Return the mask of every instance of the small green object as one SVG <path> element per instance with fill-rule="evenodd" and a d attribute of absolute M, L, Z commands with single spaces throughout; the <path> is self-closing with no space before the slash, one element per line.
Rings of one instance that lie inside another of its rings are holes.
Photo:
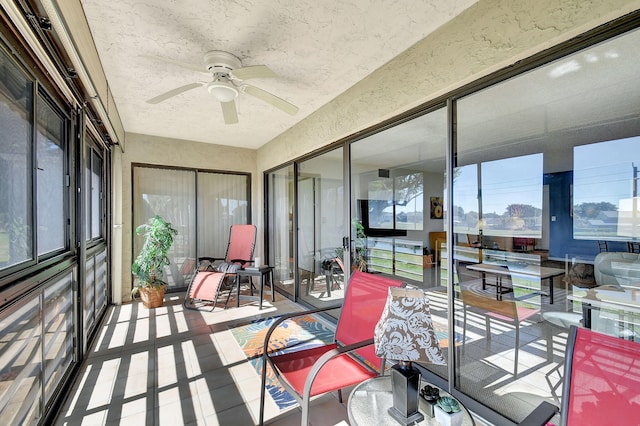
<path fill-rule="evenodd" d="M 444 411 L 448 413 L 452 413 L 459 412 L 461 409 L 458 401 L 451 397 L 443 396 L 445 397 L 440 397 L 437 401 L 437 405 Z"/>

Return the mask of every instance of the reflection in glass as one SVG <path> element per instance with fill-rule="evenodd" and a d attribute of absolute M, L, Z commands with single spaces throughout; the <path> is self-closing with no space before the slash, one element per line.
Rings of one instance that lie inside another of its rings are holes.
<path fill-rule="evenodd" d="M 446 244 L 445 222 L 443 208 L 447 135 L 447 117 L 445 108 L 439 108 L 352 143 L 350 149 L 352 233 L 352 263 L 364 256 L 364 266 L 368 272 L 391 276 L 428 291 L 433 321 L 442 348 L 455 340 L 448 338 Z M 448 374 L 447 367 L 429 364 L 426 368 L 438 376 L 446 378 Z M 475 206 L 473 210 L 477 212 L 477 184 L 474 194 Z"/>
<path fill-rule="evenodd" d="M 639 276 L 629 270 L 620 270 L 620 258 L 638 259 L 626 243 L 636 237 L 636 167 L 640 162 L 640 129 L 639 76 L 637 69 L 640 32 L 636 30 L 483 89 L 455 101 L 453 200 L 454 242 L 452 263 L 461 294 L 476 296 L 476 302 L 455 325 L 465 336 L 454 366 L 458 376 L 456 389 L 517 423 L 536 406 L 529 403 L 534 396 L 558 405 L 562 400 L 560 376 L 568 327 L 572 324 L 588 327 L 590 318 L 576 298 L 607 285 L 612 277 L 617 287 L 627 280 L 637 285 Z M 606 324 L 608 331 L 624 338 L 637 338 L 637 319 L 599 307 L 600 319 L 594 314 L 592 326 Z M 492 323 L 495 313 L 518 320 L 500 327 Z M 455 305 L 467 302 L 456 293 Z"/>
<path fill-rule="evenodd" d="M 38 119 L 37 134 L 37 147 L 36 151 L 37 159 L 37 246 L 39 255 L 64 248 L 65 240 L 64 177 L 64 121 L 42 98 L 38 98 L 38 108 L 37 115 Z"/>
<path fill-rule="evenodd" d="M 631 240 L 640 238 L 640 219 L 638 198 L 638 168 L 640 164 L 640 137 L 630 138 L 578 146 L 574 148 L 574 167 L 573 206 L 574 220 L 573 225 L 574 239 Z"/>
<path fill-rule="evenodd" d="M 444 193 L 444 175 L 446 136 L 446 110 L 442 108 L 377 133 L 351 144 L 352 221 L 360 227 L 352 226 L 352 241 L 362 242 L 366 270 L 399 277 L 424 288 L 440 286 L 440 268 L 434 267 L 439 257 L 438 247 L 430 247 L 433 235 L 441 233 L 445 227 L 441 207 L 437 202 L 433 213 L 431 209 L 431 200 L 442 200 Z"/>
<path fill-rule="evenodd" d="M 368 196 L 367 200 L 368 216 L 368 228 L 377 229 L 400 229 L 423 230 L 424 195 L 423 172 L 397 171 L 393 170 L 393 179 L 376 179 L 368 182 Z M 385 174 L 391 175 L 391 171 L 387 170 Z"/>
<path fill-rule="evenodd" d="M 212 191 L 213 195 L 208 194 L 211 189 L 207 178 L 199 176 L 198 195 L 198 218 L 196 218 L 196 172 L 188 170 L 176 170 L 146 167 L 133 167 L 133 229 L 156 215 L 160 215 L 178 231 L 168 255 L 171 264 L 165 266 L 164 277 L 170 288 L 182 288 L 187 286 L 184 280 L 189 268 L 184 267 L 196 258 L 196 226 L 199 232 L 198 245 L 198 252 L 201 256 L 224 257 L 231 223 L 226 215 L 220 217 L 220 211 L 227 212 L 226 208 L 222 207 L 215 197 L 216 191 Z M 133 259 L 138 255 L 144 239 L 134 233 L 133 246 Z M 241 187 L 246 192 L 246 185 Z M 202 217 L 202 223 L 198 220 Z"/>
<path fill-rule="evenodd" d="M 483 235 L 509 237 L 513 236 L 537 238 L 541 236 L 543 166 L 543 154 L 534 154 L 505 159 L 485 162 L 481 164 L 481 192 L 482 212 L 480 216 Z"/>
<path fill-rule="evenodd" d="M 44 368 L 45 398 L 49 399 L 73 360 L 73 296 L 72 292 L 73 274 L 69 273 L 45 290 L 44 295 L 44 351 L 45 363 Z"/>
<path fill-rule="evenodd" d="M 461 166 L 454 169 L 453 204 L 453 214 L 454 232 L 464 234 L 478 235 L 480 227 L 479 217 L 480 207 L 479 199 L 478 170 L 478 165 L 474 164 Z"/>
<path fill-rule="evenodd" d="M 454 172 L 454 229 L 456 233 L 467 234 L 470 246 L 509 249 L 515 245 L 527 245 L 527 241 L 513 241 L 509 239 L 541 238 L 542 225 L 543 154 L 534 154 L 457 167 Z M 488 238 L 486 237 L 508 237 L 506 238 Z"/>
<path fill-rule="evenodd" d="M 268 196 L 268 211 L 269 257 L 268 264 L 274 266 L 274 279 L 277 287 L 293 297 L 294 291 L 293 260 L 293 211 L 294 189 L 294 166 L 288 166 L 268 174 L 267 178 Z"/>
<path fill-rule="evenodd" d="M 344 217 L 343 149 L 339 148 L 300 163 L 298 171 L 298 235 L 298 269 L 301 297 L 309 303 L 316 306 L 342 299 L 344 295 L 344 282 L 342 238 L 345 234 Z"/>
<path fill-rule="evenodd" d="M 85 264 L 85 275 L 84 298 L 84 318 L 85 336 L 88 336 L 88 330 L 90 330 L 93 325 L 96 318 L 96 312 L 95 305 L 96 301 L 95 288 L 95 256 L 88 258 Z"/>
<path fill-rule="evenodd" d="M 95 302 L 96 316 L 106 307 L 107 295 L 107 255 L 106 249 L 95 255 L 95 294 L 96 300 Z"/>
<path fill-rule="evenodd" d="M 42 327 L 39 297 L 33 297 L 29 300 L 23 302 L 19 309 L 9 314 L 0 316 L 0 401 L 4 401 L 0 409 L 0 418 L 3 424 L 12 425 L 37 424 L 41 416 L 42 398 L 42 346 L 41 333 Z"/>
<path fill-rule="evenodd" d="M 197 195 L 198 213 L 197 217 L 198 241 L 198 250 L 199 256 L 213 256 L 223 258 L 226 253 L 230 229 L 233 224 L 244 224 L 249 223 L 248 208 L 247 176 L 222 173 L 205 172 L 199 171 L 197 175 Z M 195 229 L 190 237 L 195 240 Z"/>
<path fill-rule="evenodd" d="M 3 52 L 0 52 L 0 68 L 3 72 L 0 76 L 0 122 L 2 130 L 0 134 L 0 270 L 33 258 L 32 239 L 32 199 L 31 195 L 32 181 L 32 135 L 33 85 Z"/>
<path fill-rule="evenodd" d="M 93 161 L 92 159 L 91 178 L 91 239 L 95 239 L 100 237 L 102 233 L 102 219 L 103 215 L 102 194 L 103 173 L 102 158 L 94 151 L 92 151 Z"/>

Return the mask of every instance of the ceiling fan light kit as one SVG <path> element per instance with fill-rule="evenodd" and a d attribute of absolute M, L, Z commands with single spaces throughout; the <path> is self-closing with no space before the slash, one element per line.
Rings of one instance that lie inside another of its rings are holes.
<path fill-rule="evenodd" d="M 291 115 L 296 114 L 298 110 L 296 106 L 260 88 L 243 83 L 244 80 L 255 78 L 274 78 L 278 75 L 265 65 L 256 65 L 243 67 L 240 59 L 231 53 L 220 51 L 210 51 L 204 55 L 203 59 L 205 70 L 214 78 L 208 83 L 193 83 L 173 89 L 165 93 L 150 99 L 146 102 L 156 104 L 192 89 L 206 85 L 208 91 L 221 105 L 225 124 L 233 124 L 238 122 L 235 100 L 241 92 L 267 103 Z M 194 66 L 190 64 L 183 64 L 172 59 L 156 58 L 164 61 L 194 71 Z"/>
<path fill-rule="evenodd" d="M 215 97 L 219 102 L 230 102 L 235 100 L 239 93 L 239 92 L 232 83 L 221 79 L 219 80 L 208 83 L 207 88 L 209 93 Z"/>

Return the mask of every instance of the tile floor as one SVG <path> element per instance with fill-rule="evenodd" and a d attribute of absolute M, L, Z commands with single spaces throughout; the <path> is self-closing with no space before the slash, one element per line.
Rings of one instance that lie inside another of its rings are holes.
<path fill-rule="evenodd" d="M 234 339 L 229 329 L 253 319 L 301 309 L 301 307 L 278 295 L 275 303 L 265 301 L 261 311 L 256 301 L 244 301 L 239 308 L 217 309 L 212 312 L 200 312 L 184 309 L 180 295 L 167 294 L 164 307 L 148 310 L 138 303 L 110 307 L 104 324 L 76 383 L 56 421 L 55 425 L 256 425 L 259 413 L 260 379 Z M 345 402 L 341 404 L 334 393 L 313 402 L 310 418 L 311 426 L 348 425 L 346 406 L 349 390 L 343 393 Z M 300 413 L 297 407 L 281 414 L 273 401 L 267 398 L 265 420 L 272 426 L 300 425 Z"/>
<path fill-rule="evenodd" d="M 265 301 L 260 311 L 257 302 L 243 301 L 241 307 L 225 309 L 217 308 L 212 312 L 199 312 L 183 309 L 180 296 L 168 294 L 163 307 L 149 310 L 138 303 L 110 307 L 105 322 L 76 383 L 56 421 L 56 425 L 164 425 L 195 424 L 218 425 L 253 425 L 258 423 L 260 388 L 260 378 L 248 362 L 229 330 L 234 325 L 274 314 L 299 310 L 299 306 L 279 296 L 274 303 Z M 346 400 L 342 405 L 334 394 L 314 402 L 310 420 L 313 426 L 330 425 L 347 425 Z M 300 425 L 300 416 L 297 407 L 281 414 L 273 401 L 267 398 L 265 418 L 271 426 Z"/>

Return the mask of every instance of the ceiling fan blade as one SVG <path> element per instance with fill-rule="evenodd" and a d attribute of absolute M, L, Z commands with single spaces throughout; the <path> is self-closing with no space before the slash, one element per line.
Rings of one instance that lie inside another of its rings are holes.
<path fill-rule="evenodd" d="M 222 111 L 225 124 L 234 124 L 238 123 L 238 117 L 236 108 L 235 101 L 231 101 L 229 102 L 221 102 Z"/>
<path fill-rule="evenodd" d="M 291 115 L 295 115 L 299 109 L 294 105 L 262 89 L 249 85 L 243 85 L 241 88 L 244 92 L 261 100 Z"/>
<path fill-rule="evenodd" d="M 243 80 L 258 78 L 273 78 L 277 77 L 277 74 L 265 65 L 257 65 L 255 66 L 249 66 L 238 68 L 233 70 L 229 73 L 231 77 L 236 79 Z"/>
<path fill-rule="evenodd" d="M 153 60 L 171 64 L 178 66 L 182 68 L 194 71 L 208 76 L 209 74 L 206 69 L 203 65 L 198 65 L 184 62 L 168 58 L 158 56 L 150 55 L 142 55 L 142 57 Z"/>
<path fill-rule="evenodd" d="M 204 83 L 192 83 L 187 85 L 176 88 L 148 100 L 146 102 L 150 104 L 156 104 L 185 92 L 202 86 Z"/>

